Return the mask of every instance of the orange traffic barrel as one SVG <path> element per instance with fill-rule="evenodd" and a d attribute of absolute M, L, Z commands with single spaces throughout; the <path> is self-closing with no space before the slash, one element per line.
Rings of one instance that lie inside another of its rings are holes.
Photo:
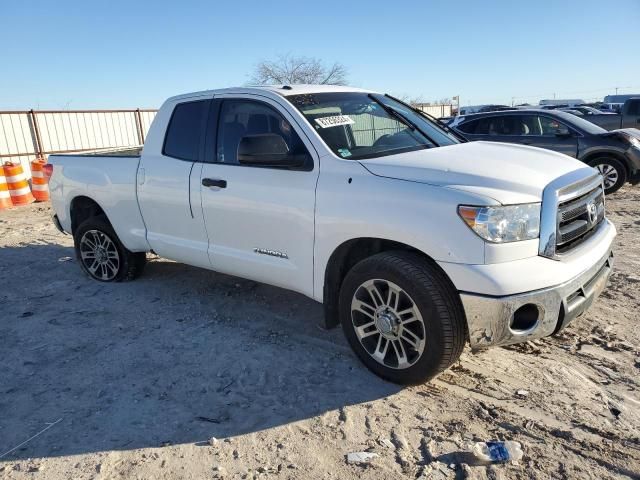
<path fill-rule="evenodd" d="M 5 209 L 12 207 L 12 203 L 8 187 L 6 180 L 3 169 L 0 169 L 0 210 Z"/>
<path fill-rule="evenodd" d="M 43 167 L 46 163 L 44 159 L 38 158 L 31 162 L 31 168 L 32 180 L 31 189 L 36 201 L 41 202 L 48 201 L 50 197 L 49 196 L 48 180 L 47 179 Z"/>
<path fill-rule="evenodd" d="M 23 205 L 31 203 L 35 201 L 30 189 L 26 176 L 20 163 L 11 163 L 9 162 L 4 164 L 3 169 L 11 199 L 13 205 Z"/>

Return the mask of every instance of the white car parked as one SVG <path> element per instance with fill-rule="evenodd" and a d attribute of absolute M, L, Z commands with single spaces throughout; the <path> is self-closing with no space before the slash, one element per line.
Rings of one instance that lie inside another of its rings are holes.
<path fill-rule="evenodd" d="M 455 363 L 467 341 L 473 349 L 520 342 L 555 334 L 588 308 L 603 288 L 611 271 L 615 227 L 605 218 L 602 179 L 594 169 L 564 155 L 531 147 L 483 142 L 466 143 L 409 106 L 389 96 L 353 88 L 330 86 L 276 86 L 215 90 L 173 97 L 165 102 L 153 122 L 141 155 L 53 155 L 50 188 L 57 226 L 74 237 L 78 261 L 89 276 L 100 281 L 129 280 L 141 274 L 147 251 L 181 262 L 294 290 L 323 303 L 328 327 L 341 323 L 350 345 L 368 368 L 390 381 L 407 384 L 425 381 Z"/>

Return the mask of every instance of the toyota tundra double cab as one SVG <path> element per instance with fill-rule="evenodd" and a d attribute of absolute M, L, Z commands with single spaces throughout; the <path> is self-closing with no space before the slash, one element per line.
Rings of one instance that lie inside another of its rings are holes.
<path fill-rule="evenodd" d="M 475 350 L 554 335 L 586 311 L 605 286 L 611 271 L 615 228 L 606 217 L 602 178 L 596 170 L 568 156 L 534 147 L 485 142 L 466 142 L 433 120 L 391 96 L 349 87 L 296 85 L 223 89 L 176 96 L 166 101 L 155 118 L 141 152 L 50 156 L 50 188 L 56 226 L 73 236 L 79 265 L 92 279 L 108 282 L 134 279 L 143 271 L 147 251 L 183 263 L 291 289 L 323 303 L 327 328 L 341 324 L 350 345 L 369 370 L 391 381 L 408 385 L 428 380 L 454 363 L 467 343 Z"/>

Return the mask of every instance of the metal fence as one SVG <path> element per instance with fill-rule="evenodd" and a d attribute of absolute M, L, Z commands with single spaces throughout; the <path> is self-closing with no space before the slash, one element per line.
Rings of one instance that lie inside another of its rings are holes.
<path fill-rule="evenodd" d="M 381 136 L 388 134 L 393 134 L 398 132 L 406 127 L 394 119 L 381 117 L 376 118 L 374 115 L 367 114 L 361 115 L 352 115 L 349 117 L 355 122 L 352 126 L 352 130 L 357 146 L 372 146 Z"/>
<path fill-rule="evenodd" d="M 67 110 L 63 111 L 47 110 L 12 111 L 0 111 L 0 164 L 7 161 L 21 162 L 26 172 L 30 172 L 30 161 L 38 157 L 47 158 L 48 154 L 65 153 L 75 153 L 122 147 L 134 147 L 142 145 L 150 125 L 157 111 L 150 109 L 136 109 L 134 110 Z"/>

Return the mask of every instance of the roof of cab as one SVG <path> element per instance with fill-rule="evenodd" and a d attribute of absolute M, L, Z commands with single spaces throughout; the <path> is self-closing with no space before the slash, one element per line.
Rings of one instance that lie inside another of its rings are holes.
<path fill-rule="evenodd" d="M 295 84 L 293 85 L 280 85 L 252 86 L 236 87 L 201 91 L 177 95 L 169 98 L 167 101 L 173 101 L 201 96 L 205 96 L 226 93 L 259 93 L 270 92 L 284 97 L 293 95 L 304 94 L 334 92 L 355 92 L 374 93 L 369 90 L 346 86 L 317 84 L 319 85 L 307 84 Z"/>

